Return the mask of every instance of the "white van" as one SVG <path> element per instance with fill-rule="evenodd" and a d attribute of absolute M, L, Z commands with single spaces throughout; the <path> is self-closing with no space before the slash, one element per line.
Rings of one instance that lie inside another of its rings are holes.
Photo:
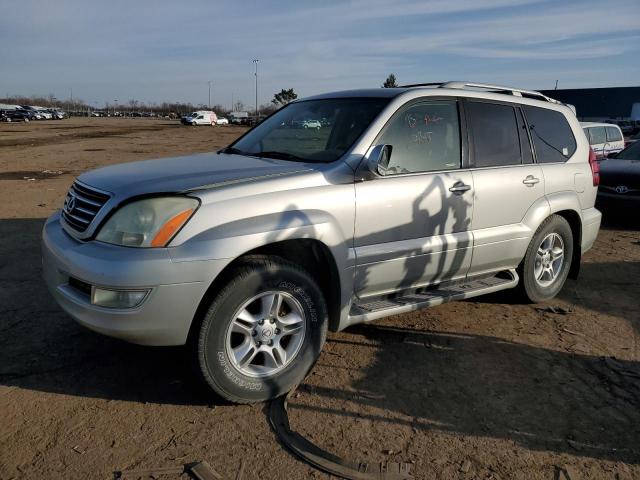
<path fill-rule="evenodd" d="M 604 158 L 611 154 L 616 153 L 624 149 L 625 144 L 622 132 L 619 126 L 613 124 L 589 122 L 580 122 L 581 125 L 586 135 L 590 145 L 596 155 L 597 159 Z"/>
<path fill-rule="evenodd" d="M 196 111 L 180 119 L 182 123 L 186 125 L 191 125 L 195 126 L 200 125 L 208 125 L 212 126 L 216 124 L 217 118 L 215 112 L 211 111 Z"/>

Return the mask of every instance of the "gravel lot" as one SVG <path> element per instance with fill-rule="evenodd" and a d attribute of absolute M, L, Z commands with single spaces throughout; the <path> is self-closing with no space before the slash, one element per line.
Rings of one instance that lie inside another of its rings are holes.
<path fill-rule="evenodd" d="M 585 256 L 580 280 L 569 282 L 558 299 L 544 305 L 515 304 L 508 293 L 442 306 L 331 334 L 317 366 L 289 403 L 292 427 L 320 446 L 350 460 L 374 463 L 385 461 L 412 462 L 415 478 L 540 479 L 640 479 L 640 217 L 636 210 L 624 216 L 605 211 L 605 223 L 594 249 Z M 186 359 L 182 348 L 144 348 L 101 336 L 82 329 L 57 307 L 41 280 L 39 238 L 44 219 L 61 206 L 66 191 L 76 175 L 88 169 L 119 162 L 213 150 L 228 143 L 245 130 L 240 127 L 186 127 L 164 120 L 94 118 L 0 125 L 0 463 L 0 478 L 112 478 L 112 471 L 128 468 L 167 467 L 204 459 L 226 478 L 234 478 L 243 461 L 246 479 L 328 477 L 296 459 L 279 444 L 266 419 L 264 405 L 233 406 L 216 403 L 186 374 Z"/>

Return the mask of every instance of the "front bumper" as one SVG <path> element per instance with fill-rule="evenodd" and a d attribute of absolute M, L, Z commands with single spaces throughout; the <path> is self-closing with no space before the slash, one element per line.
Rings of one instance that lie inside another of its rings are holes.
<path fill-rule="evenodd" d="M 223 260 L 193 261 L 173 261 L 168 248 L 155 248 L 143 249 L 115 246 L 96 241 L 80 242 L 70 237 L 63 229 L 57 212 L 45 223 L 42 240 L 43 275 L 48 288 L 60 306 L 79 323 L 94 331 L 134 343 L 148 345 L 184 345 L 197 308 L 210 284 L 227 262 Z M 115 309 L 91 305 L 89 295 L 69 282 L 70 277 L 90 285 L 113 289 L 151 289 L 141 305 L 131 309 Z"/>

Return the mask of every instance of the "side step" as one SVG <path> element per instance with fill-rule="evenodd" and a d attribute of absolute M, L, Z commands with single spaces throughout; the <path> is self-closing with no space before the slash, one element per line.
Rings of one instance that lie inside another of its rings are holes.
<path fill-rule="evenodd" d="M 352 304 L 349 317 L 349 324 L 353 324 L 372 321 L 385 317 L 409 312 L 424 308 L 441 304 L 456 300 L 460 300 L 482 295 L 517 286 L 519 278 L 514 269 L 499 272 L 495 275 L 470 278 L 460 282 L 442 284 L 434 288 L 407 292 L 394 296 L 390 296 L 360 299 Z"/>

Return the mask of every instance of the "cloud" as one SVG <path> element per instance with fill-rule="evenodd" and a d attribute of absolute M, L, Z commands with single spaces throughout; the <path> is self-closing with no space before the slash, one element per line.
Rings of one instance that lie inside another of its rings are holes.
<path fill-rule="evenodd" d="M 24 0 L 4 5 L 0 23 L 0 92 L 29 94 L 54 92 L 60 99 L 72 85 L 75 94 L 90 100 L 137 99 L 206 101 L 208 79 L 214 81 L 214 97 L 230 102 L 231 95 L 251 100 L 254 86 L 252 58 L 260 58 L 260 99 L 265 103 L 279 88 L 294 87 L 302 96 L 334 89 L 378 86 L 392 70 L 402 82 L 441 80 L 453 78 L 501 82 L 513 77 L 531 88 L 553 76 L 568 86 L 592 79 L 601 85 L 627 83 L 640 78 L 640 64 L 631 60 L 640 54 L 640 5 L 637 0 L 551 2 L 547 0 L 489 0 L 482 2 L 446 0 L 374 0 L 332 1 L 311 3 L 280 0 L 269 2 L 154 2 L 148 0 L 99 2 L 64 0 L 43 3 Z M 597 60 L 598 74 L 586 78 L 574 72 L 592 68 Z M 627 72 L 624 78 L 616 74 L 621 71 Z"/>

